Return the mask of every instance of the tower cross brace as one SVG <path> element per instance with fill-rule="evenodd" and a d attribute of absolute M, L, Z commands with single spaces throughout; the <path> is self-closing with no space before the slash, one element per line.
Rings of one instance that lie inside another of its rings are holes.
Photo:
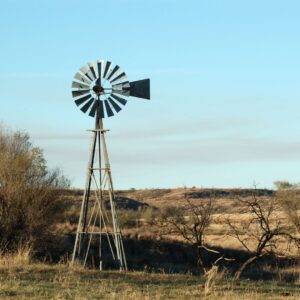
<path fill-rule="evenodd" d="M 127 264 L 118 217 L 116 209 L 115 197 L 109 160 L 105 137 L 105 134 L 108 130 L 103 129 L 103 121 L 97 112 L 95 119 L 95 127 L 92 131 L 92 139 L 84 193 L 82 200 L 80 213 L 73 252 L 72 257 L 72 263 L 76 260 L 82 261 L 84 266 L 89 264 L 102 270 L 105 263 L 112 263 L 121 270 L 127 270 Z"/>

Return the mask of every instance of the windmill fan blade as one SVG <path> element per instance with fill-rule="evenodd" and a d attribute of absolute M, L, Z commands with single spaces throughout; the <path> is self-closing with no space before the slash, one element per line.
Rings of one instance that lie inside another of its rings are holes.
<path fill-rule="evenodd" d="M 122 109 L 121 108 L 113 99 L 109 97 L 109 99 L 108 100 L 111 105 L 112 105 L 116 112 L 118 112 Z"/>
<path fill-rule="evenodd" d="M 96 72 L 93 62 L 89 62 L 88 64 L 91 72 L 95 80 L 96 77 L 97 78 Z"/>
<path fill-rule="evenodd" d="M 81 107 L 81 110 L 85 113 L 89 108 L 95 100 L 95 99 L 92 98 L 92 99 L 88 101 L 85 105 Z"/>
<path fill-rule="evenodd" d="M 130 82 L 130 96 L 147 99 L 150 99 L 150 79 L 143 79 L 145 80 L 133 81 L 135 82 Z"/>
<path fill-rule="evenodd" d="M 92 81 L 93 79 L 87 68 L 84 66 L 79 70 L 84 74 L 84 75 Z"/>
<path fill-rule="evenodd" d="M 89 84 L 92 82 L 90 80 L 84 77 L 83 76 L 83 75 L 77 72 L 78 73 L 76 73 L 74 78 L 85 83 Z"/>
<path fill-rule="evenodd" d="M 110 106 L 109 105 L 108 101 L 106 100 L 104 100 L 106 111 L 108 117 L 110 117 L 114 115 L 114 114 Z"/>
<path fill-rule="evenodd" d="M 90 90 L 85 89 L 87 90 L 72 91 L 73 98 L 74 97 L 75 97 L 86 94 L 90 92 Z"/>
<path fill-rule="evenodd" d="M 93 105 L 90 111 L 89 116 L 94 117 L 97 109 L 99 106 L 99 104 L 100 100 L 96 100 Z"/>
<path fill-rule="evenodd" d="M 125 79 L 126 77 L 126 75 L 124 71 L 123 73 L 122 73 L 112 80 L 109 82 L 113 83 L 118 81 L 122 79 Z"/>
<path fill-rule="evenodd" d="M 91 98 L 91 96 L 89 95 L 85 95 L 87 96 L 84 96 L 76 100 L 75 101 L 76 105 L 79 106 L 80 105 Z"/>
<path fill-rule="evenodd" d="M 111 78 L 120 68 L 117 64 L 111 72 L 107 79 L 108 80 L 112 79 Z"/>
<path fill-rule="evenodd" d="M 107 61 L 106 64 L 103 76 L 103 78 L 106 78 L 106 76 L 110 68 L 111 64 L 111 62 L 109 61 Z"/>
<path fill-rule="evenodd" d="M 113 98 L 123 105 L 125 105 L 127 102 L 128 101 L 124 99 L 113 94 L 111 94 L 112 99 Z"/>
<path fill-rule="evenodd" d="M 72 84 L 72 88 L 85 89 L 89 89 L 89 85 L 83 84 L 85 83 L 80 83 L 73 81 Z"/>

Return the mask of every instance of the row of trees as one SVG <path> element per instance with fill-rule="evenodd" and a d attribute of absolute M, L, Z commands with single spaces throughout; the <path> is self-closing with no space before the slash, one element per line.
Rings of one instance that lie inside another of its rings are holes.
<path fill-rule="evenodd" d="M 207 233 L 213 223 L 222 224 L 226 229 L 226 234 L 235 238 L 241 246 L 247 253 L 246 259 L 240 266 L 235 273 L 235 278 L 239 279 L 244 270 L 254 262 L 264 256 L 270 255 L 275 256 L 285 256 L 289 253 L 288 248 L 293 245 L 300 249 L 300 194 L 299 185 L 286 182 L 276 182 L 277 190 L 276 195 L 267 199 L 262 200 L 257 198 L 254 191 L 251 198 L 235 198 L 241 207 L 240 216 L 245 216 L 237 221 L 236 218 L 221 215 L 216 219 L 212 218 L 217 209 L 214 203 L 213 199 L 207 200 L 201 200 L 199 204 L 194 204 L 186 197 L 186 206 L 183 208 L 168 208 L 159 217 L 155 219 L 159 226 L 164 229 L 162 233 L 180 235 L 184 240 L 194 246 L 197 252 L 198 264 L 205 274 L 213 267 L 218 265 L 221 261 L 235 261 L 235 258 L 225 256 L 221 251 L 209 246 L 206 240 Z M 206 252 L 211 252 L 216 254 L 216 259 L 209 267 L 204 260 Z M 286 249 L 278 248 L 279 244 L 286 246 Z M 283 210 L 285 214 L 285 221 L 282 217 Z"/>

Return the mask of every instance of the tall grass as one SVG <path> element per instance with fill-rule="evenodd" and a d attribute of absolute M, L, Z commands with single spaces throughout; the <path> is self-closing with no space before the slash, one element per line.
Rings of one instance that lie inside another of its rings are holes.
<path fill-rule="evenodd" d="M 26 244 L 26 245 L 19 246 L 17 250 L 13 252 L 1 251 L 0 254 L 0 267 L 22 267 L 30 264 L 32 260 L 32 250 L 31 246 L 30 246 Z"/>

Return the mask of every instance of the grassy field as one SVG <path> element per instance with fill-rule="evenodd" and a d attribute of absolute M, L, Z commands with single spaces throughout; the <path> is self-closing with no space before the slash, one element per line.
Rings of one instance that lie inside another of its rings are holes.
<path fill-rule="evenodd" d="M 272 281 L 255 281 L 243 280 L 238 282 L 234 282 L 224 274 L 220 274 L 212 280 L 209 286 L 205 285 L 206 281 L 204 277 L 181 274 L 165 274 L 141 272 L 129 272 L 107 271 L 101 272 L 94 270 L 85 270 L 78 266 L 69 267 L 64 264 L 50 265 L 38 263 L 31 263 L 29 264 L 8 264 L 0 266 L 0 299 L 203 299 L 296 299 L 300 299 L 300 285 L 295 283 L 291 284 Z"/>
<path fill-rule="evenodd" d="M 211 199 L 216 209 L 212 215 L 213 221 L 206 232 L 205 242 L 216 247 L 231 248 L 242 250 L 243 248 L 239 242 L 235 238 L 228 234 L 228 228 L 224 223 L 224 218 L 230 218 L 235 224 L 239 224 L 248 219 L 250 214 L 243 212 L 241 204 L 237 200 L 237 198 L 248 199 L 252 198 L 253 189 L 211 189 L 189 188 L 175 188 L 173 189 L 155 189 L 125 190 L 116 192 L 117 197 L 120 197 L 120 203 L 126 199 L 137 201 L 148 206 L 140 210 L 136 210 L 131 207 L 124 209 L 119 209 L 119 213 L 123 235 L 133 238 L 141 238 L 160 239 L 167 238 L 172 240 L 183 241 L 182 237 L 175 234 L 167 236 L 161 235 L 161 228 L 152 223 L 149 227 L 149 221 L 155 216 L 155 212 L 171 207 L 177 207 L 182 208 L 187 204 L 186 197 L 196 206 L 203 201 Z M 70 206 L 66 213 L 65 222 L 57 225 L 57 231 L 70 234 L 75 233 L 78 220 L 83 190 L 69 190 L 65 197 L 69 201 Z M 257 197 L 260 202 L 268 201 L 275 191 L 270 190 L 257 190 Z M 287 218 L 280 207 L 273 215 L 283 223 L 287 223 Z M 292 247 L 289 254 L 297 254 L 297 249 Z M 281 247 L 285 250 L 285 244 Z"/>
<path fill-rule="evenodd" d="M 36 256 L 32 261 L 32 254 L 30 249 L 23 249 L 17 254 L 0 254 L 0 299 L 147 299 L 290 299 L 300 299 L 300 272 L 299 259 L 289 263 L 282 260 L 265 260 L 247 270 L 241 280 L 233 281 L 232 276 L 236 263 L 225 265 L 219 270 L 213 268 L 205 275 L 191 275 L 197 273 L 195 254 L 192 246 L 187 244 L 176 234 L 162 236 L 160 227 L 152 223 L 156 212 L 169 206 L 184 207 L 187 195 L 194 204 L 210 197 L 213 192 L 213 200 L 217 209 L 213 216 L 213 221 L 206 234 L 206 242 L 216 247 L 220 247 L 236 258 L 244 258 L 241 246 L 235 239 L 227 234 L 226 228 L 220 220 L 225 216 L 229 216 L 238 224 L 247 218 L 248 214 L 244 213 L 236 200 L 236 196 L 243 197 L 251 197 L 252 190 L 223 190 L 181 189 L 134 190 L 117 192 L 118 196 L 134 201 L 129 202 L 130 206 L 120 211 L 120 215 L 128 264 L 131 270 L 126 272 L 87 270 L 78 265 L 70 266 L 67 261 L 73 248 L 74 238 L 77 223 L 82 192 L 78 190 L 66 191 L 66 202 L 68 208 L 62 221 L 55 226 L 55 238 L 46 247 L 47 251 L 40 256 L 38 261 Z M 273 191 L 262 191 L 259 197 L 260 201 L 265 201 Z M 285 222 L 284 211 L 278 210 L 275 217 Z M 300 257 L 294 249 L 290 249 L 288 254 Z M 144 205 L 142 209 L 135 209 L 136 201 Z M 61 261 L 65 263 L 48 263 L 48 261 Z M 41 263 L 45 256 L 47 263 Z"/>

